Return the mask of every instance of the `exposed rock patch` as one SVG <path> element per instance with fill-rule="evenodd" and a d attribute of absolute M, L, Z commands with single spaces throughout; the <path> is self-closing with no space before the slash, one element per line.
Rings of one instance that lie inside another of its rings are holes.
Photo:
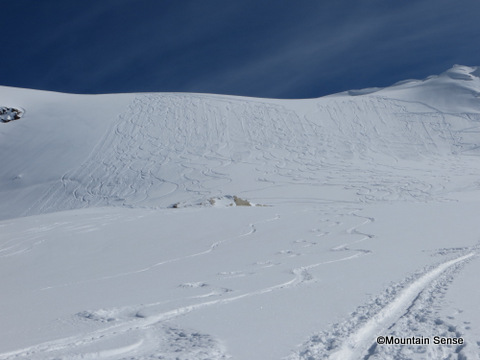
<path fill-rule="evenodd" d="M 0 106 L 0 122 L 3 123 L 7 123 L 11 121 L 20 119 L 23 115 L 24 111 L 20 109 L 7 107 Z"/>

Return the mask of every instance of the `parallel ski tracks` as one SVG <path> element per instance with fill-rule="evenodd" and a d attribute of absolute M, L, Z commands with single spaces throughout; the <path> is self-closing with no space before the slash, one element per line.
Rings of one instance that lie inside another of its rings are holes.
<path fill-rule="evenodd" d="M 425 271 L 417 277 L 387 289 L 386 294 L 381 294 L 382 299 L 386 297 L 390 300 L 382 307 L 378 309 L 378 303 L 386 300 L 374 300 L 371 305 L 360 307 L 353 315 L 353 320 L 348 320 L 344 323 L 334 325 L 332 332 L 328 331 L 314 336 L 304 344 L 304 349 L 297 354 L 290 356 L 289 360 L 320 359 L 344 360 L 357 359 L 375 359 L 378 351 L 385 356 L 378 358 L 390 358 L 392 351 L 401 352 L 404 347 L 396 347 L 376 345 L 376 337 L 389 335 L 404 318 L 411 318 L 410 322 L 415 322 L 420 310 L 424 311 L 421 305 L 418 310 L 416 306 L 422 293 L 428 291 L 432 292 L 428 297 L 429 302 L 436 297 L 435 292 L 443 291 L 447 283 L 453 280 L 453 272 L 476 256 L 478 251 L 473 249 L 465 254 L 443 262 Z M 406 326 L 399 329 L 398 336 L 411 337 L 416 331 Z M 430 336 L 426 329 L 424 334 L 417 334 L 417 336 Z M 368 320 L 362 322 L 357 319 L 363 318 Z M 437 289 L 436 284 L 440 281 L 440 285 Z M 431 323 L 435 324 L 434 319 L 430 319 Z M 425 305 L 431 307 L 431 304 Z M 438 324 L 442 323 L 437 320 Z"/>

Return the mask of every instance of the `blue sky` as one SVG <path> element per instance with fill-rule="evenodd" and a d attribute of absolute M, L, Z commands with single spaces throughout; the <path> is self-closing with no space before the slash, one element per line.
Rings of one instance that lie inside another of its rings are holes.
<path fill-rule="evenodd" d="M 276 0 L 190 0 L 0 0 L 2 15 L 0 38 L 4 50 L 0 62 L 0 84 L 5 85 L 77 93 L 104 93 L 157 91 L 172 92 L 197 92 L 281 98 L 300 98 L 317 97 L 350 89 L 389 85 L 397 81 L 441 73 L 455 64 L 480 65 L 480 39 L 480 0 L 302 0 L 298 1 Z"/>

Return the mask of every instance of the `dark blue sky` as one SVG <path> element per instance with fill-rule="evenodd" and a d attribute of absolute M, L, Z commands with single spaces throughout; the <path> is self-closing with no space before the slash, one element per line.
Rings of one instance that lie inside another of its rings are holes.
<path fill-rule="evenodd" d="M 217 93 L 260 97 L 297 98 L 315 97 L 350 89 L 387 85 L 409 78 L 421 78 L 442 72 L 455 64 L 480 65 L 480 0 L 474 0 L 264 0 L 0 0 L 2 15 L 0 38 L 3 51 L 0 60 L 0 85 L 79 93 L 139 92 L 147 91 Z"/>

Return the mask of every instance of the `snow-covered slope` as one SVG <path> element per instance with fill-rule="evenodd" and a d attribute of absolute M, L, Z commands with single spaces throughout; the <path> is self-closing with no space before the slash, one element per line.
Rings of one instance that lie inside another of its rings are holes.
<path fill-rule="evenodd" d="M 467 323 L 480 318 L 475 306 L 480 294 L 471 289 L 474 271 L 479 269 L 477 254 L 480 229 L 477 218 L 480 202 L 480 72 L 476 67 L 457 66 L 438 76 L 403 82 L 390 87 L 350 91 L 317 99 L 295 100 L 258 99 L 204 94 L 157 93 L 84 96 L 0 87 L 0 106 L 24 110 L 21 119 L 0 124 L 0 260 L 0 305 L 5 311 L 0 328 L 0 359 L 219 359 L 226 358 L 245 359 L 398 358 L 447 357 L 451 353 L 478 359 L 480 331 Z M 463 336 L 465 346 L 375 346 L 375 337 L 392 334 L 403 337 Z"/>
<path fill-rule="evenodd" d="M 478 136 L 480 79 L 474 75 L 479 71 L 465 67 L 455 67 L 439 77 L 409 82 L 363 96 L 337 95 L 321 99 L 286 101 L 191 94 L 154 94 L 83 96 L 28 91 L 2 88 L 2 100 L 9 105 L 19 105 L 28 110 L 28 115 L 22 122 L 2 125 L 0 146 L 3 154 L 0 184 L 8 205 L 2 207 L 2 217 L 35 214 L 90 206 L 121 205 L 165 207 L 181 201 L 202 202 L 215 195 L 240 194 L 264 200 L 256 190 L 284 184 L 317 186 L 335 183 L 331 179 L 355 158 L 362 159 L 361 164 L 378 168 L 378 163 L 387 167 L 401 160 L 410 160 L 455 154 L 478 154 Z M 353 187 L 358 186 L 357 171 L 352 171 L 354 178 L 349 181 L 342 172 L 339 176 Z M 380 183 L 376 188 L 388 186 Z"/>

